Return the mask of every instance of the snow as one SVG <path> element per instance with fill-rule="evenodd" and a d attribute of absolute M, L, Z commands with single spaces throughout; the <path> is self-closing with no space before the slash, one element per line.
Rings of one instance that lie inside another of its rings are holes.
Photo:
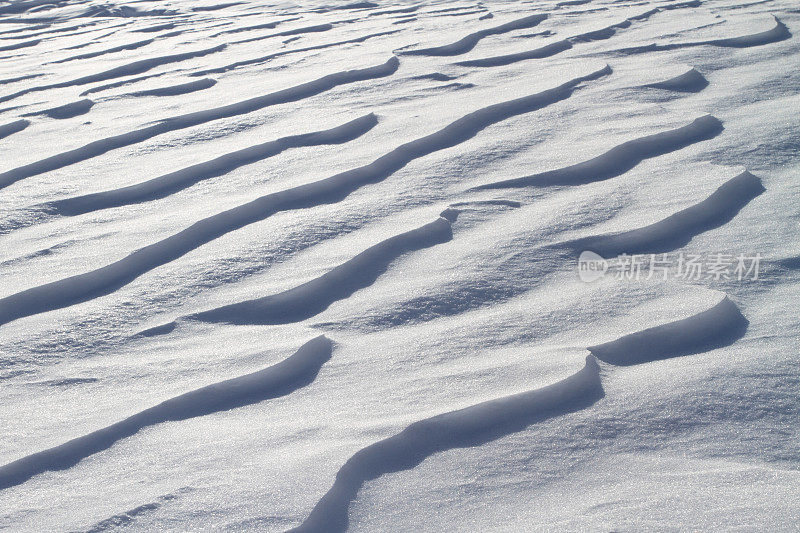
<path fill-rule="evenodd" d="M 793 0 L 571 1 L 207 1 L 2 0 L 0 4 L 0 494 L 0 527 L 13 531 L 188 531 L 399 531 L 792 530 L 800 520 L 800 379 L 797 368 L 800 285 L 798 132 L 800 128 L 800 11 Z M 760 256 L 759 278 L 659 276 L 581 281 L 576 268 L 584 251 L 612 264 L 636 254 Z"/>

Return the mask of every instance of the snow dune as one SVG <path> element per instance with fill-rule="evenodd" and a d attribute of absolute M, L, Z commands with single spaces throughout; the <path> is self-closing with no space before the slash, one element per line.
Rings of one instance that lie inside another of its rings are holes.
<path fill-rule="evenodd" d="M 523 429 L 545 419 L 588 407 L 603 397 L 599 366 L 593 356 L 587 356 L 584 368 L 559 382 L 534 390 L 491 400 L 415 422 L 398 434 L 370 445 L 353 455 L 341 468 L 332 487 L 316 505 L 305 521 L 291 532 L 343 532 L 348 528 L 348 508 L 365 482 L 385 474 L 413 468 L 435 453 L 454 448 L 477 446 Z"/>
<path fill-rule="evenodd" d="M 704 76 L 694 68 L 693 68 L 684 73 L 666 80 L 645 85 L 644 87 L 662 89 L 680 92 L 697 92 L 701 91 L 708 86 L 708 82 Z"/>
<path fill-rule="evenodd" d="M 394 34 L 397 31 L 382 31 L 361 36 L 345 40 L 311 46 L 278 51 L 267 55 L 254 58 L 237 61 L 223 66 L 195 71 L 189 74 L 191 76 L 202 76 L 223 73 L 246 66 L 264 63 L 279 57 L 316 50 L 320 50 L 350 44 L 362 43 L 370 39 Z M 299 33 L 299 30 L 294 30 L 275 35 L 293 35 Z M 324 29 L 318 28 L 313 31 L 325 31 Z M 306 31 L 312 31 L 311 29 L 306 29 Z"/>
<path fill-rule="evenodd" d="M 213 38 L 220 36 L 264 29 L 273 29 L 282 23 L 299 20 L 299 16 L 271 22 L 245 26 L 239 26 L 234 28 L 223 30 L 210 36 Z"/>
<path fill-rule="evenodd" d="M 347 1 L 156 0 L 0 0 L 0 143 L 0 390 L 0 531 L 196 530 L 205 527 L 235 531 L 525 531 L 786 529 L 800 509 L 794 497 L 800 456 L 790 434 L 800 405 L 796 367 L 800 249 L 796 244 L 798 93 L 797 0 L 481 0 Z M 611 271 L 592 284 L 577 274 L 579 252 L 587 249 L 612 260 Z M 641 260 L 641 277 L 615 276 L 623 254 L 658 254 Z M 739 268 L 761 257 L 760 275 L 737 280 Z"/>
<path fill-rule="evenodd" d="M 577 185 L 604 180 L 619 176 L 633 168 L 644 160 L 676 151 L 695 143 L 710 139 L 720 134 L 723 129 L 722 123 L 710 114 L 696 119 L 686 126 L 650 135 L 629 141 L 615 147 L 601 155 L 586 161 L 566 167 L 519 178 L 515 178 L 482 185 L 473 190 L 499 189 L 506 188 L 536 186 Z"/>
<path fill-rule="evenodd" d="M 0 125 L 0 139 L 2 139 L 25 129 L 30 125 L 30 121 L 24 119 L 20 119 L 9 123 Z"/>
<path fill-rule="evenodd" d="M 300 321 L 311 317 L 325 310 L 333 303 L 348 297 L 358 290 L 369 286 L 388 269 L 390 263 L 402 255 L 452 240 L 451 224 L 443 217 L 410 231 L 389 238 L 371 247 L 319 277 L 296 287 L 280 293 L 229 305 L 191 315 L 187 318 L 208 322 L 224 322 L 236 324 L 282 324 Z"/>
<path fill-rule="evenodd" d="M 61 215 L 75 215 L 113 207 L 158 199 L 191 186 L 203 180 L 222 175 L 242 166 L 254 163 L 273 156 L 292 148 L 316 146 L 326 144 L 341 144 L 356 139 L 370 130 L 378 123 L 377 117 L 372 113 L 330 129 L 284 137 L 246 148 L 134 185 L 122 188 L 65 199 L 46 204 L 44 208 Z"/>
<path fill-rule="evenodd" d="M 269 34 L 242 39 L 234 42 L 231 44 L 240 44 L 280 37 L 296 36 L 311 33 L 317 33 L 326 32 L 333 29 L 334 25 L 331 23 L 324 23 L 322 24 L 316 24 Z"/>
<path fill-rule="evenodd" d="M 19 49 L 38 45 L 42 41 L 37 39 L 37 40 L 26 41 L 12 44 L 3 46 L 0 46 L 0 52 L 10 51 Z"/>
<path fill-rule="evenodd" d="M 218 52 L 225 49 L 226 45 L 218 45 L 213 47 L 195 51 L 145 59 L 117 67 L 101 72 L 62 82 L 39 86 L 34 86 L 0 98 L 0 102 L 8 101 L 33 92 L 39 92 L 51 89 L 78 86 L 146 72 L 163 65 L 201 57 Z"/>
<path fill-rule="evenodd" d="M 117 46 L 93 52 L 76 55 L 53 61 L 54 64 L 63 63 L 72 61 L 92 58 L 121 51 L 138 49 L 153 43 L 153 38 L 122 45 Z"/>
<path fill-rule="evenodd" d="M 441 46 L 407 51 L 402 52 L 403 55 L 442 56 L 452 56 L 466 53 L 473 49 L 483 38 L 492 35 L 498 35 L 512 31 L 534 27 L 546 19 L 548 15 L 531 15 L 489 28 L 472 33 L 453 43 Z"/>
<path fill-rule="evenodd" d="M 633 21 L 640 21 L 648 18 L 660 10 L 653 9 L 639 15 L 628 18 L 622 21 L 597 30 L 583 33 L 528 51 L 457 62 L 456 65 L 467 67 L 491 67 L 504 66 L 523 61 L 546 58 L 570 49 L 576 44 L 608 39 L 615 35 L 619 29 L 624 29 L 630 27 Z"/>
<path fill-rule="evenodd" d="M 58 154 L 15 169 L 0 173 L 0 189 L 22 179 L 75 164 L 119 148 L 142 142 L 164 133 L 187 128 L 223 118 L 227 118 L 252 112 L 266 107 L 310 97 L 331 89 L 337 86 L 391 75 L 397 70 L 399 63 L 395 56 L 383 64 L 363 69 L 338 72 L 294 87 L 220 107 L 195 112 L 166 119 L 152 126 L 92 142 L 79 148 Z"/>
<path fill-rule="evenodd" d="M 0 490 L 23 483 L 32 477 L 43 472 L 70 468 L 85 458 L 111 447 L 115 442 L 134 435 L 143 428 L 170 421 L 178 421 L 228 410 L 288 394 L 312 382 L 316 377 L 322 365 L 331 358 L 332 344 L 325 336 L 319 336 L 306 343 L 296 352 L 282 362 L 255 372 L 209 385 L 172 398 L 99 430 L 71 440 L 58 446 L 24 457 L 0 467 Z"/>
<path fill-rule="evenodd" d="M 625 54 L 634 54 L 658 51 L 662 51 L 685 48 L 689 48 L 701 46 L 712 46 L 732 48 L 746 48 L 766 45 L 786 40 L 792 37 L 791 33 L 782 21 L 775 17 L 775 26 L 768 30 L 761 32 L 729 38 L 717 39 L 679 43 L 661 44 L 654 44 L 642 46 L 624 48 L 615 50 L 616 53 Z"/>
<path fill-rule="evenodd" d="M 186 94 L 213 87 L 217 83 L 215 79 L 206 78 L 181 84 L 177 84 L 158 88 L 133 92 L 128 95 L 131 96 L 142 97 L 149 96 L 174 96 Z"/>
<path fill-rule="evenodd" d="M 66 119 L 71 118 L 88 113 L 95 104 L 91 99 L 84 99 L 52 108 L 26 114 L 22 116 L 46 116 L 55 119 Z"/>
<path fill-rule="evenodd" d="M 611 364 L 623 366 L 639 364 L 661 359 L 697 354 L 730 345 L 745 335 L 749 322 L 729 298 L 725 297 L 722 301 L 710 309 L 687 318 L 634 333 L 610 342 L 590 347 L 589 351 L 600 360 Z"/>
<path fill-rule="evenodd" d="M 23 317 L 69 306 L 108 294 L 134 280 L 142 274 L 176 259 L 197 248 L 227 233 L 264 219 L 277 212 L 337 202 L 362 186 L 382 180 L 416 159 L 459 144 L 470 139 L 489 126 L 511 117 L 536 110 L 569 97 L 583 82 L 595 80 L 611 73 L 610 66 L 568 81 L 554 88 L 528 96 L 489 106 L 470 113 L 437 132 L 398 147 L 367 165 L 314 182 L 263 196 L 247 203 L 199 221 L 177 234 L 137 250 L 126 257 L 104 267 L 26 290 L 0 299 L 0 325 Z M 204 120 L 212 113 L 222 115 L 227 108 L 199 113 Z M 191 123 L 199 119 L 188 115 L 179 124 Z M 229 106 L 238 111 L 251 101 Z"/>
<path fill-rule="evenodd" d="M 765 191 L 760 179 L 745 171 L 720 186 L 712 195 L 700 202 L 646 227 L 614 235 L 594 237 L 577 240 L 572 243 L 573 248 L 580 251 L 589 250 L 608 258 L 622 254 L 661 253 L 675 250 L 687 244 L 694 237 L 706 231 L 719 227 L 728 222 L 747 204 Z"/>
<path fill-rule="evenodd" d="M 143 28 L 136 28 L 130 31 L 141 33 L 153 33 L 161 31 L 174 29 L 176 27 L 176 23 L 168 23 L 160 24 Z"/>

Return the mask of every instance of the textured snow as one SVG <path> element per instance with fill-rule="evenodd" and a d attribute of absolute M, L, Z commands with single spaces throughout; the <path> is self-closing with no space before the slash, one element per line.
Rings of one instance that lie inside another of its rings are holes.
<path fill-rule="evenodd" d="M 800 10 L 794 0 L 342 1 L 0 0 L 0 474 L 0 529 L 11 531 L 352 531 L 793 531 L 800 522 L 800 307 L 800 182 Z M 602 278 L 587 284 L 576 275 L 578 256 L 587 249 L 613 262 L 630 254 L 761 254 L 760 279 Z"/>

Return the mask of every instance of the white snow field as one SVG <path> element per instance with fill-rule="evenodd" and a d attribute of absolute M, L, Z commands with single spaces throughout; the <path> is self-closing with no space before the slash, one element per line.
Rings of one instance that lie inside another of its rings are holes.
<path fill-rule="evenodd" d="M 798 531 L 800 513 L 800 4 L 794 0 L 69 0 L 0 0 L 0 531 L 79 531 L 469 531 Z"/>

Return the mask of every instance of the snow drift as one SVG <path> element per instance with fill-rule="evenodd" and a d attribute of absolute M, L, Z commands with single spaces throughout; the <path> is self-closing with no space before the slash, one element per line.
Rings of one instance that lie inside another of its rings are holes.
<path fill-rule="evenodd" d="M 366 447 L 353 455 L 337 473 L 335 483 L 316 505 L 306 520 L 292 532 L 344 532 L 348 525 L 347 513 L 349 505 L 365 482 L 385 474 L 413 468 L 435 453 L 454 448 L 476 446 L 522 430 L 528 426 L 545 419 L 588 407 L 603 397 L 599 367 L 593 356 L 588 356 L 583 369 L 563 380 L 542 388 L 484 402 L 413 423 L 398 434 Z"/>
<path fill-rule="evenodd" d="M 745 335 L 749 323 L 732 301 L 726 297 L 721 302 L 708 310 L 687 318 L 634 333 L 610 342 L 588 348 L 590 352 L 600 360 L 611 364 L 623 366 L 639 364 L 662 359 L 695 354 L 730 345 Z"/>
<path fill-rule="evenodd" d="M 619 176 L 638 165 L 643 160 L 672 152 L 698 142 L 711 139 L 723 131 L 722 123 L 710 114 L 696 119 L 685 126 L 628 141 L 615 147 L 603 154 L 584 162 L 559 169 L 519 178 L 510 179 L 478 186 L 472 190 L 477 190 L 532 186 L 577 185 L 599 181 Z"/>
<path fill-rule="evenodd" d="M 322 366 L 331 357 L 332 343 L 325 336 L 319 336 L 303 345 L 298 351 L 284 361 L 256 372 L 203 387 L 165 401 L 104 428 L 69 441 L 63 444 L 22 458 L 0 467 L 0 489 L 8 488 L 22 483 L 34 476 L 46 471 L 67 469 L 89 456 L 111 447 L 115 442 L 135 434 L 143 428 L 168 421 L 178 421 L 244 406 L 291 393 L 295 390 L 312 382 Z"/>

